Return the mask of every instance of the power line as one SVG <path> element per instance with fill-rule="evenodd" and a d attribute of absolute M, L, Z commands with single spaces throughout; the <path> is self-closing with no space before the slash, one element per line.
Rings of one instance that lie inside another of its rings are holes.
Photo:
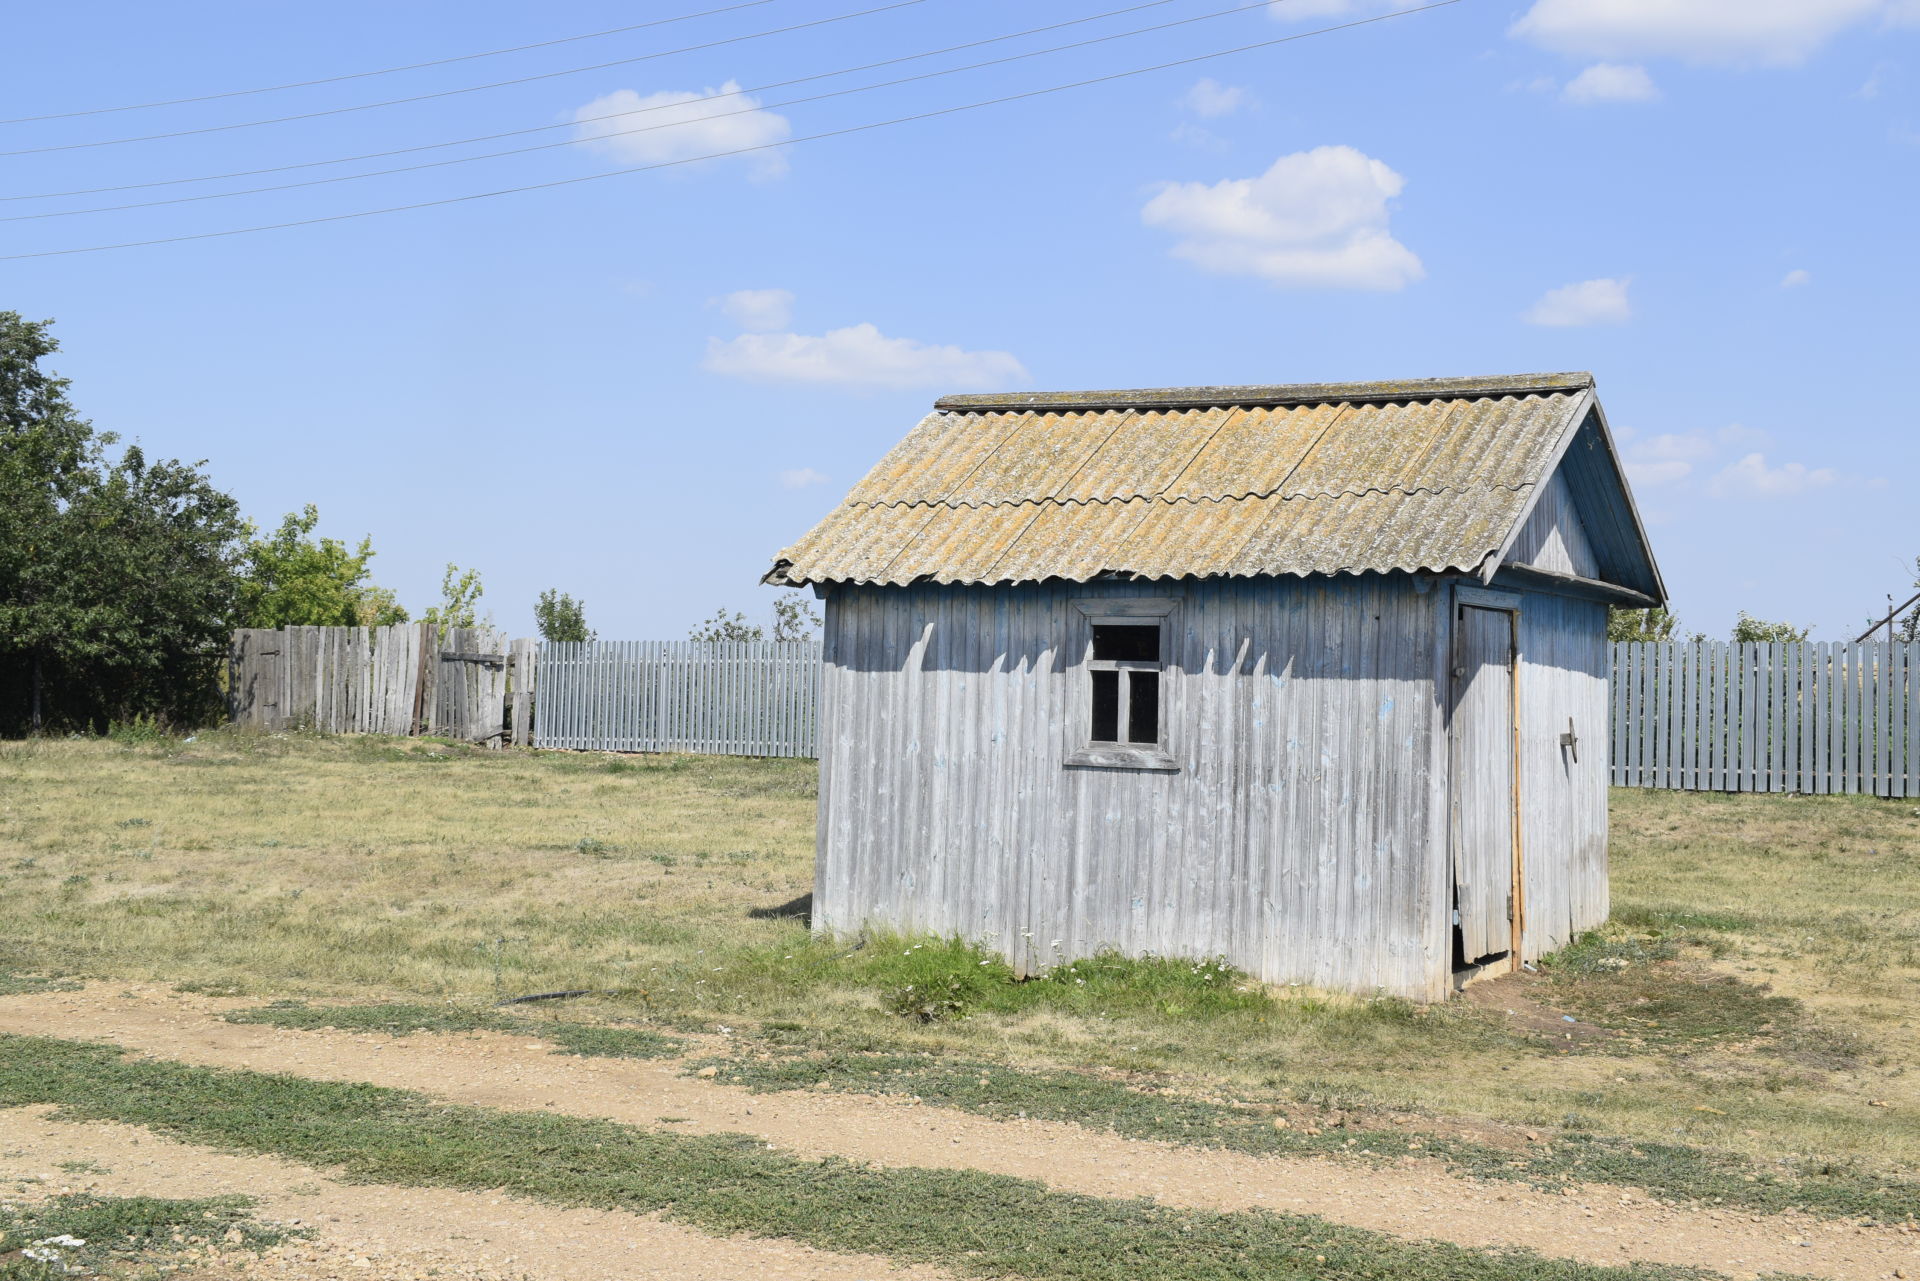
<path fill-rule="evenodd" d="M 336 164 L 344 164 L 516 137 L 624 117 L 662 108 L 654 107 L 459 139 L 348 156 L 210 175 L 47 193 L 0 195 L 0 203 L 28 200 L 55 199 L 257 176 Z M 1140 3 L 1087 16 L 936 49 L 745 88 L 729 93 L 710 94 L 669 105 L 686 106 L 741 94 L 757 93 L 966 50 L 1171 4 L 1177 0 L 1146 0 Z"/>
<path fill-rule="evenodd" d="M 896 0 L 875 7 L 772 29 L 602 63 L 423 94 L 270 118 L 112 139 L 1 151 L 0 158 L 106 147 L 230 131 L 339 115 L 455 96 L 530 83 L 679 55 L 809 29 L 926 3 L 928 0 Z"/>
<path fill-rule="evenodd" d="M 192 203 L 296 189 L 427 170 L 642 134 L 894 87 L 1096 45 L 1268 7 L 1272 0 L 1250 0 L 1243 4 L 1213 12 L 994 59 L 859 86 L 596 135 L 391 168 L 232 191 L 84 209 L 0 217 L 0 222 L 30 221 Z M 667 103 L 596 119 L 647 114 L 727 97 L 743 97 L 753 90 L 739 90 L 680 102 Z"/>
<path fill-rule="evenodd" d="M 29 123 L 199 103 L 337 83 L 454 64 L 622 34 L 770 4 L 777 0 L 746 0 L 724 7 L 605 30 L 557 38 L 521 45 L 391 67 L 260 87 L 226 91 L 173 99 L 77 110 L 0 120 L 0 125 Z"/>
<path fill-rule="evenodd" d="M 248 227 L 68 249 L 0 255 L 2 262 L 110 251 L 220 238 L 360 219 L 562 187 L 788 147 L 801 143 L 857 134 L 1116 81 L 1306 39 L 1459 4 L 1465 0 L 1436 0 L 1430 3 L 1312 30 L 1109 74 L 988 99 L 756 145 L 605 172 L 406 204 Z"/>

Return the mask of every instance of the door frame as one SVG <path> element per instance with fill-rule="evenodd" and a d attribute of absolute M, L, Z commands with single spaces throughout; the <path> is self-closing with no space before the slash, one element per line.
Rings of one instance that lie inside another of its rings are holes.
<path fill-rule="evenodd" d="M 1462 610 L 1469 607 L 1508 614 L 1511 642 L 1509 665 L 1509 727 L 1511 758 L 1511 845 L 1509 945 L 1505 967 L 1508 972 L 1520 970 L 1525 930 L 1524 857 L 1522 813 L 1521 690 L 1521 597 L 1518 593 L 1456 583 L 1449 613 L 1448 668 L 1450 679 L 1448 726 L 1449 790 L 1448 805 L 1448 890 L 1457 882 L 1459 826 L 1457 820 L 1458 790 L 1460 785 L 1454 715 L 1465 692 L 1468 674 L 1460 661 Z M 1483 968 L 1469 962 L 1469 970 Z"/>

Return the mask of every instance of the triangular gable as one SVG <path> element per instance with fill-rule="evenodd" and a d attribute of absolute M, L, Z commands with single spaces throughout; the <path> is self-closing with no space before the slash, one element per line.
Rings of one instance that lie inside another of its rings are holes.
<path fill-rule="evenodd" d="M 1510 534 L 1505 550 L 1488 571 L 1506 567 L 1529 573 L 1584 580 L 1623 587 L 1652 603 L 1664 604 L 1667 594 L 1601 409 L 1596 401 L 1580 419 L 1546 482 L 1539 485 L 1536 496 Z"/>
<path fill-rule="evenodd" d="M 1505 563 L 1597 580 L 1601 578 L 1600 568 L 1573 499 L 1563 470 L 1555 470 L 1505 559 Z"/>

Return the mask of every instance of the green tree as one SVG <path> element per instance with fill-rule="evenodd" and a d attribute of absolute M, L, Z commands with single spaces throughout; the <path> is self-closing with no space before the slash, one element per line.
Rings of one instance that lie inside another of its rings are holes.
<path fill-rule="evenodd" d="M 1785 622 L 1771 622 L 1755 618 L 1741 609 L 1730 638 L 1735 642 L 1759 643 L 1774 642 L 1801 642 L 1807 640 L 1812 627 L 1801 628 Z"/>
<path fill-rule="evenodd" d="M 271 537 L 249 539 L 246 555 L 246 575 L 241 587 L 242 615 L 245 626 L 271 628 L 290 626 L 381 626 L 408 621 L 391 591 L 368 583 L 368 563 L 374 555 L 369 537 L 351 551 L 340 539 L 312 537 L 320 516 L 315 506 L 308 503 L 300 513 L 289 513 Z"/>
<path fill-rule="evenodd" d="M 800 592 L 792 592 L 776 598 L 773 604 L 773 624 L 771 639 L 778 641 L 790 641 L 812 639 L 820 634 L 822 619 L 810 600 Z"/>
<path fill-rule="evenodd" d="M 719 609 L 714 616 L 695 627 L 690 633 L 690 639 L 697 642 L 719 642 L 760 641 L 765 639 L 765 630 L 758 625 L 749 623 L 744 614 L 730 613 L 724 609 Z"/>
<path fill-rule="evenodd" d="M 1615 607 L 1608 610 L 1608 638 L 1609 642 L 1666 641 L 1673 640 L 1680 622 L 1667 608 L 1632 609 Z"/>
<path fill-rule="evenodd" d="M 441 601 L 424 612 L 421 620 L 443 628 L 452 627 L 470 628 L 478 625 L 477 602 L 484 592 L 479 571 L 471 569 L 462 571 L 451 561 L 446 567 L 441 588 Z"/>
<path fill-rule="evenodd" d="M 596 639 L 596 633 L 589 629 L 585 620 L 583 603 L 556 589 L 548 589 L 542 592 L 535 607 L 536 624 L 542 638 L 551 642 L 584 642 Z"/>
<path fill-rule="evenodd" d="M 78 416 L 67 396 L 69 385 L 39 363 L 58 349 L 47 322 L 30 322 L 13 312 L 0 312 L 0 727 L 37 730 L 53 726 L 102 728 L 110 720 L 147 716 L 179 722 L 210 715 L 217 704 L 216 676 L 238 605 L 240 553 L 247 528 L 232 497 L 214 488 L 197 463 L 149 462 L 136 446 L 112 456 L 117 439 Z"/>

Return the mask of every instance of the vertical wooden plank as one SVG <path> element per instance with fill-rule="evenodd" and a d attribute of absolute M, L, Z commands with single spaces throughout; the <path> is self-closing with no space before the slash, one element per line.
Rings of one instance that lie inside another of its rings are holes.
<path fill-rule="evenodd" d="M 1838 643 L 1835 647 L 1836 680 L 1833 713 L 1833 731 L 1836 749 L 1834 767 L 1835 775 L 1833 791 L 1837 794 L 1852 794 L 1856 790 L 1853 773 L 1855 754 L 1852 739 L 1856 728 L 1857 714 L 1853 689 L 1855 670 L 1852 644 Z"/>
<path fill-rule="evenodd" d="M 1797 642 L 1782 646 L 1783 660 L 1782 695 L 1780 726 L 1783 766 L 1782 791 L 1798 792 L 1799 696 L 1799 669 L 1803 646 Z"/>
<path fill-rule="evenodd" d="M 1890 639 L 1880 646 L 1878 666 L 1880 686 L 1880 756 L 1881 796 L 1891 798 L 1903 795 L 1904 789 L 1896 775 L 1898 756 L 1896 746 L 1903 738 L 1904 681 L 1899 670 L 1898 646 Z"/>
<path fill-rule="evenodd" d="M 1910 798 L 1920 797 L 1920 642 L 1905 644 L 1905 695 L 1907 711 L 1907 727 L 1905 739 L 1905 772 L 1906 795 Z"/>
<path fill-rule="evenodd" d="M 1644 677 L 1645 665 L 1645 643 L 1632 641 L 1628 646 L 1629 698 L 1633 713 L 1633 727 L 1628 746 L 1628 770 L 1632 786 L 1643 787 L 1648 785 L 1644 770 L 1644 745 L 1646 741 L 1648 712 Z"/>
<path fill-rule="evenodd" d="M 1735 663 L 1738 680 L 1736 764 L 1738 791 L 1751 793 L 1755 788 L 1755 734 L 1757 711 L 1757 692 L 1755 676 L 1756 646 L 1751 642 L 1741 642 L 1736 647 Z"/>
<path fill-rule="evenodd" d="M 1617 787 L 1625 785 L 1623 758 L 1625 690 L 1625 679 L 1621 668 L 1622 646 L 1620 642 L 1610 642 L 1607 648 L 1608 660 L 1610 705 L 1608 755 L 1610 784 Z"/>
<path fill-rule="evenodd" d="M 1718 695 L 1716 708 L 1719 763 L 1719 791 L 1738 791 L 1737 763 L 1737 718 L 1736 714 L 1737 666 L 1735 660 L 1736 646 L 1730 642 L 1715 642 L 1717 667 Z"/>
<path fill-rule="evenodd" d="M 1661 788 L 1671 788 L 1672 676 L 1672 646 L 1670 642 L 1655 642 L 1652 648 L 1654 731 L 1652 761 L 1654 785 Z"/>
<path fill-rule="evenodd" d="M 1822 700 L 1824 769 L 1821 790 L 1823 794 L 1836 794 L 1845 790 L 1842 763 L 1844 754 L 1845 684 L 1845 662 L 1844 645 L 1840 643 L 1824 643 L 1825 665 Z"/>
<path fill-rule="evenodd" d="M 1767 775 L 1763 791 L 1774 792 L 1781 790 L 1783 758 L 1781 748 L 1781 683 L 1783 670 L 1782 642 L 1772 641 L 1762 647 L 1761 661 L 1766 673 L 1759 695 L 1765 701 L 1760 730 L 1765 733 L 1765 744 L 1762 756 Z"/>
<path fill-rule="evenodd" d="M 1818 651 L 1816 646 L 1803 643 L 1799 648 L 1799 709 L 1798 788 L 1804 795 L 1817 792 L 1814 747 L 1817 735 L 1816 720 L 1817 711 L 1816 690 L 1819 672 Z"/>
<path fill-rule="evenodd" d="M 1701 655 L 1704 673 L 1702 698 L 1703 739 L 1705 786 L 1708 790 L 1723 790 L 1723 751 L 1720 739 L 1722 724 L 1720 708 L 1724 690 L 1724 681 L 1718 643 L 1701 642 Z"/>
<path fill-rule="evenodd" d="M 1723 791 L 1735 792 L 1739 790 L 1739 712 L 1738 646 L 1737 642 L 1723 642 L 1719 645 L 1722 667 L 1721 705 L 1720 709 L 1722 749 L 1721 767 Z"/>

